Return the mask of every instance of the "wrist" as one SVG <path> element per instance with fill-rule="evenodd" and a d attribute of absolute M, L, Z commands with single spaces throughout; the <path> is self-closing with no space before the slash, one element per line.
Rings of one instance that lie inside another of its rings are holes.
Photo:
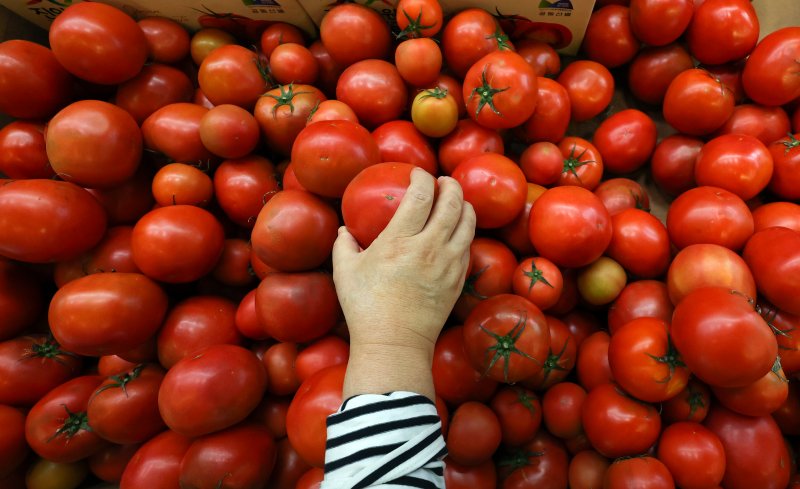
<path fill-rule="evenodd" d="M 345 398 L 361 394 L 383 394 L 395 391 L 407 391 L 420 393 L 435 401 L 431 369 L 433 354 L 433 347 L 402 344 L 372 343 L 355 342 L 351 344 L 350 355 L 343 393 Z"/>

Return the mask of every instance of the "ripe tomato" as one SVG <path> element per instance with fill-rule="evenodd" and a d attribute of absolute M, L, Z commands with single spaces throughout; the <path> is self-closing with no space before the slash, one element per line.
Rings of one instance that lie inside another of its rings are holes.
<path fill-rule="evenodd" d="M 134 227 L 132 239 L 132 249 L 135 263 L 144 274 L 156 280 L 171 283 L 191 282 L 209 273 L 214 267 L 222 252 L 224 244 L 224 232 L 220 223 L 211 213 L 195 206 L 181 205 L 174 205 L 156 209 L 143 216 Z"/>
<path fill-rule="evenodd" d="M 530 142 L 544 141 L 556 144 L 563 139 L 570 121 L 571 107 L 570 96 L 566 88 L 558 82 L 539 76 L 537 80 L 537 104 L 533 114 L 524 124 L 523 128 L 525 138 Z"/>
<path fill-rule="evenodd" d="M 206 207 L 210 202 L 213 195 L 213 183 L 209 175 L 196 167 L 182 163 L 170 163 L 161 168 L 154 176 L 152 182 L 152 192 L 158 206 L 181 205 L 194 205 L 200 207 Z"/>
<path fill-rule="evenodd" d="M 530 238 L 540 255 L 563 267 L 578 267 L 588 265 L 601 256 L 611 239 L 612 233 L 610 216 L 600 200 L 589 191 L 581 187 L 571 186 L 561 186 L 547 190 L 533 204 L 530 219 Z"/>
<path fill-rule="evenodd" d="M 70 75 L 58 61 L 54 53 L 44 46 L 25 40 L 8 40 L 0 44 L 0 111 L 14 118 L 29 119 L 44 119 L 50 117 L 67 104 L 70 98 L 72 80 Z"/>
<path fill-rule="evenodd" d="M 549 142 L 543 141 L 534 143 L 527 147 L 520 157 L 520 166 L 528 182 L 540 185 L 551 185 L 555 183 L 561 175 L 564 164 L 563 156 L 558 146 Z"/>
<path fill-rule="evenodd" d="M 132 445 L 111 445 L 101 450 L 88 458 L 88 463 L 89 469 L 97 478 L 109 483 L 118 484 L 126 467 L 141 445 L 135 444 Z"/>
<path fill-rule="evenodd" d="M 634 275 L 645 278 L 653 278 L 661 276 L 667 269 L 671 258 L 669 237 L 666 228 L 663 223 L 649 213 L 639 209 L 627 209 L 612 216 L 612 237 L 605 254 L 618 262 L 629 272 Z"/>
<path fill-rule="evenodd" d="M 558 144 L 563 157 L 563 168 L 559 178 L 555 184 L 561 186 L 572 185 L 594 190 L 598 185 L 602 176 L 604 164 L 602 155 L 592 143 L 580 137 L 569 136 L 562 139 Z"/>
<path fill-rule="evenodd" d="M 485 153 L 465 160 L 457 166 L 452 175 L 460 184 L 464 193 L 464 199 L 473 205 L 477 219 L 477 228 L 499 228 L 509 223 L 524 209 L 527 192 L 527 185 L 524 174 L 517 164 L 508 158 L 499 154 Z"/>
<path fill-rule="evenodd" d="M 628 109 L 617 113 L 605 119 L 598 127 L 593 137 L 593 142 L 602 157 L 603 167 L 614 173 L 631 173 L 649 161 L 651 155 L 655 148 L 657 136 L 655 123 L 647 114 L 635 109 Z"/>
<path fill-rule="evenodd" d="M 628 7 L 617 5 L 608 5 L 595 10 L 590 18 L 582 45 L 582 49 L 588 58 L 610 68 L 622 66 L 633 59 L 640 47 L 639 39 L 635 37 L 632 30 L 631 13 Z"/>
<path fill-rule="evenodd" d="M 70 72 L 76 76 L 93 83 L 112 85 L 121 83 L 135 76 L 142 68 L 147 58 L 148 50 L 144 33 L 132 18 L 119 9 L 105 4 L 89 3 L 84 5 L 74 4 L 63 11 L 52 24 L 49 31 L 49 43 L 57 60 Z"/>
<path fill-rule="evenodd" d="M 192 59 L 197 66 L 201 65 L 203 60 L 207 57 L 210 52 L 221 46 L 235 44 L 236 40 L 232 34 L 217 28 L 208 27 L 199 29 L 192 37 L 190 43 L 190 54 Z"/>
<path fill-rule="evenodd" d="M 185 28 L 175 20 L 164 17 L 146 17 L 137 22 L 144 33 L 148 50 L 148 57 L 158 63 L 175 63 L 182 60 L 189 54 L 190 46 L 190 39 L 189 34 Z"/>
<path fill-rule="evenodd" d="M 701 380 L 713 386 L 726 387 L 742 387 L 754 382 L 770 371 L 778 352 L 777 343 L 773 333 L 745 296 L 738 292 L 721 287 L 706 287 L 692 291 L 676 306 L 671 327 L 672 338 L 686 365 Z"/>
<path fill-rule="evenodd" d="M 470 489 L 478 487 L 485 489 L 495 489 L 497 480 L 495 464 L 491 459 L 482 464 L 475 466 L 468 466 L 459 464 L 450 458 L 446 458 L 444 471 L 445 485 L 448 489 Z"/>
<path fill-rule="evenodd" d="M 748 385 L 741 387 L 712 387 L 712 391 L 719 402 L 727 408 L 735 412 L 749 416 L 767 416 L 781 407 L 788 397 L 789 381 L 786 377 L 781 365 L 780 357 L 775 360 L 771 370 L 759 379 Z"/>
<path fill-rule="evenodd" d="M 447 135 L 456 127 L 458 120 L 458 109 L 454 97 L 444 90 L 437 88 L 425 90 L 415 96 L 411 109 L 411 118 L 416 128 L 425 135 L 430 137 L 439 138 Z"/>
<path fill-rule="evenodd" d="M 369 59 L 384 59 L 388 57 L 391 43 L 389 26 L 381 16 L 374 9 L 358 4 L 342 4 L 330 9 L 323 18 L 320 28 L 320 38 L 325 49 L 329 52 L 332 59 L 340 66 L 345 68 L 359 61 Z"/>
<path fill-rule="evenodd" d="M 192 83 L 187 75 L 178 69 L 170 66 L 154 63 L 145 66 L 135 77 L 117 87 L 114 103 L 120 108 L 128 112 L 139 125 L 156 110 L 173 103 L 190 102 L 194 94 Z"/>
<path fill-rule="evenodd" d="M 569 486 L 572 489 L 593 489 L 602 487 L 605 474 L 610 464 L 610 461 L 593 450 L 584 450 L 575 454 L 570 462 L 568 474 Z"/>
<path fill-rule="evenodd" d="M 272 149 L 284 155 L 291 154 L 292 147 L 298 135 L 308 123 L 308 119 L 314 112 L 316 107 L 322 102 L 326 101 L 325 95 L 318 89 L 310 85 L 296 84 L 283 85 L 268 91 L 257 99 L 254 111 L 255 117 L 260 127 L 266 143 Z"/>
<path fill-rule="evenodd" d="M 800 206 L 794 203 L 781 201 L 762 205 L 758 207 L 752 212 L 754 220 L 755 230 L 756 232 L 769 227 L 779 226 L 788 228 L 800 232 Z"/>
<path fill-rule="evenodd" d="M 677 1 L 667 0 L 630 0 L 630 21 L 633 34 L 641 41 L 651 46 L 662 46 L 671 43 L 679 38 L 689 25 L 695 8 L 692 0 L 681 0 Z"/>
<path fill-rule="evenodd" d="M 267 379 L 264 366 L 252 352 L 236 345 L 212 345 L 178 362 L 168 371 L 161 384 L 158 394 L 158 405 L 162 418 L 170 429 L 186 436 L 195 437 L 224 429 L 244 420 L 256 407 L 264 395 Z M 227 392 L 237 392 L 235 396 L 224 395 Z"/>
<path fill-rule="evenodd" d="M 245 228 L 253 228 L 262 209 L 280 189 L 277 176 L 277 170 L 270 160 L 258 155 L 251 155 L 238 159 L 225 161 L 214 171 L 214 189 L 217 201 L 227 216 L 238 225 Z"/>
<path fill-rule="evenodd" d="M 495 295 L 511 292 L 513 275 L 517 262 L 513 252 L 501 242 L 488 238 L 476 237 L 470 245 L 470 269 L 461 295 L 454 308 L 454 313 L 460 321 L 464 321 L 478 302 Z"/>
<path fill-rule="evenodd" d="M 296 489 L 296 484 L 302 475 L 312 467 L 304 462 L 286 437 L 277 442 L 277 454 L 274 468 L 271 475 L 268 487 L 279 489 Z"/>
<path fill-rule="evenodd" d="M 291 402 L 286 419 L 288 437 L 292 445 L 306 462 L 315 467 L 320 467 L 324 466 L 325 444 L 327 436 L 326 425 L 326 420 L 328 416 L 336 412 L 342 404 L 342 394 L 346 365 L 338 365 L 321 370 L 303 382 Z"/>
<path fill-rule="evenodd" d="M 752 136 L 741 134 L 726 134 L 715 138 L 707 142 L 698 154 L 694 169 L 697 184 L 723 188 L 732 192 L 744 200 L 752 199 L 764 189 L 770 181 L 773 171 L 773 159 L 769 152 L 762 142 Z"/>
<path fill-rule="evenodd" d="M 399 44 L 395 52 L 395 64 L 402 78 L 412 86 L 421 87 L 426 87 L 436 82 L 441 71 L 442 59 L 441 50 L 436 42 L 428 38 L 420 38 L 418 39 L 409 39 Z"/>
<path fill-rule="evenodd" d="M 13 121 L 0 130 L 0 172 L 12 179 L 52 178 L 55 174 L 47 158 L 43 125 L 20 121 Z"/>
<path fill-rule="evenodd" d="M 197 77 L 199 85 L 203 92 L 211 103 L 215 105 L 226 104 L 234 104 L 250 111 L 258 99 L 268 88 L 265 72 L 265 62 L 258 53 L 238 45 L 225 45 L 215 49 L 207 55 L 200 65 Z"/>
<path fill-rule="evenodd" d="M 555 489 L 567 487 L 568 471 L 568 456 L 563 444 L 543 430 L 540 430 L 533 441 L 516 451 L 512 451 L 508 459 L 499 461 L 501 466 L 506 465 L 505 471 L 511 471 L 503 482 L 503 489 L 522 489 L 530 487 L 535 487 L 545 489 Z"/>
<path fill-rule="evenodd" d="M 376 143 L 364 127 L 349 121 L 324 121 L 307 126 L 300 132 L 292 148 L 292 164 L 296 176 L 301 185 L 310 191 L 327 197 L 341 197 L 347 185 L 361 170 L 380 161 L 380 153 Z"/>
<path fill-rule="evenodd" d="M 711 487 L 716 486 L 722 481 L 726 466 L 724 449 L 722 443 L 715 434 L 700 424 L 689 422 L 678 422 L 666 428 L 661 437 L 658 449 L 658 459 L 665 464 L 675 478 L 675 482 L 679 487 L 694 488 Z"/>
<path fill-rule="evenodd" d="M 39 400 L 31 409 L 26 418 L 25 435 L 27 442 L 36 454 L 52 462 L 63 463 L 75 462 L 91 455 L 108 444 L 88 427 L 86 409 L 92 393 L 103 380 L 101 376 L 81 376 L 59 385 Z"/>
<path fill-rule="evenodd" d="M 433 175 L 438 175 L 437 157 L 435 149 L 431 143 L 415 126 L 412 122 L 404 120 L 395 120 L 383 124 L 372 132 L 372 136 L 380 151 L 380 158 L 382 162 L 405 162 L 422 168 Z"/>
<path fill-rule="evenodd" d="M 120 489 L 136 489 L 142 487 L 147 487 L 155 489 L 171 489 L 179 486 L 180 465 L 184 455 L 192 443 L 190 439 L 173 431 L 167 430 L 151 439 L 140 447 L 125 468 L 120 483 Z"/>
<path fill-rule="evenodd" d="M 660 319 L 668 323 L 671 321 L 673 306 L 670 300 L 667 287 L 664 282 L 653 280 L 640 280 L 642 281 L 629 282 L 609 308 L 608 313 L 608 324 L 609 330 L 612 335 L 622 326 L 635 319 L 649 317 Z"/>
<path fill-rule="evenodd" d="M 495 412 L 483 403 L 469 401 L 460 405 L 454 412 L 450 421 L 447 436 L 447 450 L 450 458 L 458 463 L 469 466 L 475 466 L 488 462 L 501 443 L 502 433 L 501 425 Z"/>
<path fill-rule="evenodd" d="M 747 243 L 743 252 L 744 259 L 752 272 L 761 295 L 779 308 L 793 314 L 800 315 L 800 305 L 797 300 L 797 295 L 800 288 L 800 282 L 797 275 L 800 264 L 800 233 L 790 229 L 780 227 L 766 228 L 753 235 Z"/>
<path fill-rule="evenodd" d="M 467 8 L 454 15 L 445 25 L 442 35 L 442 49 L 445 60 L 448 66 L 458 78 L 463 78 L 471 67 L 480 59 L 491 52 L 512 49 L 508 39 L 495 18 L 486 10 L 478 8 Z"/>
<path fill-rule="evenodd" d="M 527 299 L 542 310 L 546 310 L 556 304 L 561 294 L 563 286 L 563 280 L 561 272 L 552 262 L 542 257 L 533 257 L 525 259 L 518 264 L 514 272 L 512 286 L 515 294 Z"/>
<path fill-rule="evenodd" d="M 551 341 L 548 357 L 543 363 L 543 368 L 540 372 L 524 382 L 524 386 L 539 390 L 548 389 L 552 386 L 564 380 L 572 371 L 576 363 L 577 345 L 575 340 L 567 325 L 562 321 L 551 316 L 545 316 L 550 333 Z"/>
<path fill-rule="evenodd" d="M 724 287 L 741 293 L 748 297 L 756 297 L 756 285 L 752 274 L 746 263 L 739 255 L 724 247 L 712 244 L 695 244 L 687 247 L 682 250 L 674 257 L 667 274 L 667 284 L 670 298 L 673 304 L 677 304 L 687 295 L 696 289 L 712 286 Z"/>
<path fill-rule="evenodd" d="M 755 10 L 749 1 L 742 0 L 708 0 L 696 8 L 687 32 L 687 39 L 689 48 L 694 57 L 701 63 L 711 65 L 720 65 L 745 58 L 755 48 L 759 35 L 759 23 Z"/>
<path fill-rule="evenodd" d="M 694 378 L 691 378 L 685 389 L 672 398 L 662 404 L 662 415 L 665 421 L 669 423 L 673 423 L 685 421 L 690 421 L 700 423 L 706 418 L 711 404 L 711 394 L 709 388 L 704 384 Z"/>
<path fill-rule="evenodd" d="M 284 43 L 290 43 L 305 44 L 305 37 L 300 29 L 291 24 L 280 22 L 276 22 L 265 29 L 261 34 L 259 43 L 261 50 L 267 57 L 270 57 L 274 49 L 278 46 Z"/>
<path fill-rule="evenodd" d="M 0 419 L 2 428 L 0 432 L 0 455 L 2 455 L 0 465 L 0 477 L 5 477 L 12 473 L 27 457 L 30 451 L 25 438 L 25 422 L 26 416 L 20 410 L 4 405 L 0 405 Z"/>
<path fill-rule="evenodd" d="M 554 385 L 545 392 L 542 400 L 543 418 L 545 426 L 550 433 L 562 439 L 570 439 L 580 435 L 583 431 L 581 412 L 583 403 L 588 393 L 580 386 L 570 382 L 562 382 Z"/>
<path fill-rule="evenodd" d="M 686 191 L 673 201 L 669 208 L 667 219 L 667 228 L 671 241 L 677 248 L 682 249 L 692 244 L 707 243 L 720 245 L 735 251 L 741 249 L 753 233 L 754 226 L 751 212 L 741 198 L 726 190 L 717 187 L 701 186 Z"/>
<path fill-rule="evenodd" d="M 294 369 L 298 378 L 301 383 L 318 371 L 331 366 L 346 364 L 349 357 L 349 343 L 336 336 L 327 336 L 317 340 L 303 348 L 298 354 L 294 362 Z"/>
<path fill-rule="evenodd" d="M 501 389 L 495 394 L 490 403 L 490 407 L 496 415 L 500 425 L 502 436 L 502 443 L 511 446 L 519 446 L 532 441 L 539 429 L 542 419 L 542 408 L 538 398 L 532 391 L 519 387 L 512 387 L 508 386 Z"/>
<path fill-rule="evenodd" d="M 472 311 L 466 321 L 463 330 L 466 352 L 474 368 L 497 381 L 516 382 L 532 376 L 542 369 L 542 362 L 547 358 L 550 345 L 549 329 L 543 314 L 537 307 L 522 297 L 508 294 L 502 294 L 490 298 L 478 304 Z"/>
<path fill-rule="evenodd" d="M 599 386 L 613 381 L 613 375 L 610 367 L 608 355 L 608 350 L 610 343 L 610 337 L 608 333 L 604 331 L 597 331 L 592 333 L 582 341 L 578 343 L 578 354 L 576 364 L 576 369 L 579 382 L 581 386 L 590 391 Z"/>
<path fill-rule="evenodd" d="M 778 343 L 781 365 L 787 375 L 791 375 L 800 370 L 800 344 L 798 344 L 799 336 L 793 331 L 800 327 L 800 315 L 795 315 L 779 309 L 764 300 L 757 302 L 761 315 L 776 335 Z"/>
<path fill-rule="evenodd" d="M 252 114 L 243 108 L 229 104 L 221 104 L 213 108 L 201 118 L 199 129 L 200 138 L 206 148 L 214 154 L 224 158 L 240 158 L 252 152 L 259 140 L 259 126 Z"/>
<path fill-rule="evenodd" d="M 324 100 L 314 107 L 309 115 L 305 125 L 309 125 L 315 122 L 330 120 L 347 120 L 358 124 L 358 118 L 351 108 L 346 104 L 337 100 Z M 404 122 L 402 121 L 394 121 L 397 122 Z"/>
<path fill-rule="evenodd" d="M 603 455 L 612 458 L 639 454 L 648 450 L 656 441 L 660 432 L 661 422 L 658 410 L 653 406 L 631 398 L 625 394 L 615 384 L 603 384 L 590 390 L 582 406 L 582 422 L 587 437 L 596 450 Z"/>
<path fill-rule="evenodd" d="M 324 477 L 324 473 L 323 469 L 317 467 L 313 467 L 302 475 L 298 481 L 295 489 L 320 489 Z"/>
<path fill-rule="evenodd" d="M 608 69 L 599 63 L 587 60 L 580 60 L 572 63 L 565 68 L 557 78 L 557 82 L 565 88 L 569 96 L 572 120 L 579 122 L 590 119 L 598 115 L 607 108 L 611 101 L 614 90 L 614 80 Z"/>
<path fill-rule="evenodd" d="M 476 61 L 469 69 L 465 76 L 462 89 L 468 115 L 484 127 L 495 129 L 516 127 L 529 119 L 534 112 L 538 97 L 536 72 L 519 54 L 508 51 L 498 51 L 490 53 Z"/>
<path fill-rule="evenodd" d="M 693 137 L 676 134 L 667 137 L 661 140 L 656 147 L 651 159 L 651 170 L 654 181 L 663 190 L 672 195 L 678 195 L 696 186 L 694 178 L 694 167 L 696 158 L 704 144 L 702 140 Z"/>
<path fill-rule="evenodd" d="M 272 394 L 280 396 L 294 394 L 299 386 L 300 382 L 295 372 L 294 364 L 298 355 L 298 346 L 294 343 L 279 342 L 266 349 L 263 353 L 262 361 L 266 369 L 268 380 L 268 387 L 267 391 Z"/>
<path fill-rule="evenodd" d="M 766 145 L 778 140 L 791 131 L 789 117 L 784 109 L 780 107 L 767 107 L 755 104 L 742 104 L 736 106 L 733 113 L 726 123 L 719 129 L 718 134 L 741 134 L 753 136 Z"/>
<path fill-rule="evenodd" d="M 630 65 L 628 72 L 628 85 L 632 94 L 638 99 L 649 104 L 655 105 L 660 104 L 663 100 L 669 85 L 678 74 L 694 67 L 692 59 L 688 52 L 679 44 L 671 44 L 664 46 L 652 46 L 641 49 Z M 672 2 L 660 2 L 666 5 Z"/>
<path fill-rule="evenodd" d="M 767 35 L 755 48 L 746 62 L 742 76 L 742 83 L 747 96 L 756 102 L 764 105 L 775 106 L 787 103 L 800 96 L 800 80 L 791 75 L 796 72 L 797 60 L 800 56 L 800 27 L 788 27 L 774 31 Z"/>
<path fill-rule="evenodd" d="M 425 37 L 433 37 L 439 32 L 443 24 L 443 15 L 442 8 L 438 1 L 432 0 L 402 0 L 397 4 L 396 11 L 396 21 L 402 35 L 410 38 Z"/>
<path fill-rule="evenodd" d="M 504 154 L 504 144 L 502 138 L 498 132 L 484 127 L 478 124 L 471 119 L 463 119 L 458 121 L 455 129 L 440 141 L 438 152 L 438 156 L 441 169 L 444 174 L 451 175 L 457 166 L 466 159 L 486 153 Z"/>
<path fill-rule="evenodd" d="M 769 186 L 771 190 L 781 198 L 795 200 L 800 198 L 800 192 L 797 186 L 800 182 L 797 172 L 800 167 L 800 133 L 798 133 L 774 142 L 769 145 L 769 151 L 773 158 L 774 170 Z"/>
<path fill-rule="evenodd" d="M 667 467 L 659 460 L 650 456 L 627 458 L 613 462 L 608 468 L 605 475 L 603 485 L 603 489 L 634 489 L 638 487 L 646 487 L 650 489 L 674 489 L 675 485 L 671 474 Z"/>
<path fill-rule="evenodd" d="M 550 44 L 542 41 L 531 39 L 524 39 L 516 43 L 516 50 L 534 69 L 538 77 L 544 77 L 549 75 L 556 76 L 561 70 L 561 63 L 560 56 Z"/>
<path fill-rule="evenodd" d="M 351 107 L 358 117 L 359 121 L 369 128 L 374 128 L 382 124 L 399 118 L 406 108 L 408 95 L 405 83 L 397 69 L 393 64 L 377 59 L 369 59 L 354 63 L 344 70 L 337 83 L 336 90 L 336 98 Z"/>
<path fill-rule="evenodd" d="M 95 189 L 88 189 L 89 193 L 100 203 L 107 213 L 109 225 L 132 224 L 152 209 L 155 203 L 150 189 L 153 177 L 153 173 L 149 165 L 140 165 L 139 169 L 133 177 L 119 186 L 112 189 L 99 190 Z"/>
<path fill-rule="evenodd" d="M 445 330 L 440 335 L 434 348 L 432 367 L 434 387 L 437 395 L 452 405 L 458 405 L 471 400 L 482 402 L 490 400 L 497 387 L 497 382 L 475 370 L 468 359 L 464 346 L 464 337 L 461 326 L 456 326 Z"/>
<path fill-rule="evenodd" d="M 199 132 L 200 120 L 209 111 L 205 107 L 189 103 L 175 103 L 164 106 L 153 113 L 142 123 L 141 128 L 146 148 L 163 154 L 173 161 L 189 163 L 198 163 L 211 159 L 212 155 L 202 143 Z"/>
<path fill-rule="evenodd" d="M 270 75 L 280 84 L 290 84 L 294 83 L 303 84 L 313 84 L 317 79 L 319 75 L 319 67 L 317 62 L 311 51 L 302 44 L 289 42 L 285 42 L 275 47 L 269 57 Z"/>
<path fill-rule="evenodd" d="M 680 73 L 672 80 L 665 94 L 663 105 L 663 112 L 664 118 L 669 124 L 680 132 L 690 135 L 707 135 L 719 129 L 732 114 L 734 107 L 734 99 L 732 91 L 718 79 L 706 71 L 699 69 L 690 69 Z"/>

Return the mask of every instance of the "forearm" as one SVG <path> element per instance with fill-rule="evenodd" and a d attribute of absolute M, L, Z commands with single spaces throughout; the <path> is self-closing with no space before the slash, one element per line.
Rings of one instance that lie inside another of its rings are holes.
<path fill-rule="evenodd" d="M 353 396 L 363 394 L 383 394 L 396 391 L 416 392 L 435 401 L 435 397 L 431 369 L 433 350 L 433 345 L 422 344 L 416 345 L 398 345 L 360 344 L 356 342 L 351 344 L 350 355 L 343 390 L 343 398 L 347 399 Z"/>

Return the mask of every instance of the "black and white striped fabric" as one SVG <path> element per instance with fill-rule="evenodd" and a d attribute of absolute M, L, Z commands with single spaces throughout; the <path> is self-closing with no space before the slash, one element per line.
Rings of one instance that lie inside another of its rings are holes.
<path fill-rule="evenodd" d="M 325 460 L 325 479 L 320 489 L 350 489 L 373 488 L 396 489 L 405 488 L 444 489 L 444 464 L 442 460 L 446 454 L 446 447 L 441 431 L 441 422 L 434 403 L 424 396 L 409 392 L 394 392 L 386 395 L 360 395 L 348 399 L 337 412 L 327 418 L 327 438 Z"/>

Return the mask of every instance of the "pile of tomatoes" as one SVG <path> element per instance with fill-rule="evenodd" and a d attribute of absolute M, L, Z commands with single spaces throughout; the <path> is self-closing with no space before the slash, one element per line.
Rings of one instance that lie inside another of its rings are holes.
<path fill-rule="evenodd" d="M 398 0 L 395 33 L 376 11 L 352 2 L 330 8 L 313 43 L 295 26 L 277 23 L 251 35 L 206 28 L 192 34 L 164 17 L 135 20 L 104 3 L 82 2 L 66 8 L 49 31 L 50 48 L 15 39 L 0 43 L 0 111 L 16 119 L 0 132 L 0 255 L 0 487 L 63 489 L 106 482 L 124 488 L 318 488 L 324 459 L 325 417 L 339 407 L 348 347 L 347 334 L 330 271 L 331 247 L 343 223 L 366 248 L 392 218 L 415 166 L 457 179 L 478 214 L 465 288 L 435 346 L 433 376 L 448 452 L 447 488 L 590 488 L 779 489 L 799 486 L 794 455 L 800 428 L 800 336 L 800 26 L 781 29 L 759 40 L 759 21 L 748 0 L 598 0 L 578 59 L 563 59 L 541 39 L 508 36 L 513 18 L 470 8 L 444 18 L 438 0 Z M 649 213 L 650 193 L 670 202 L 664 221 Z"/>

